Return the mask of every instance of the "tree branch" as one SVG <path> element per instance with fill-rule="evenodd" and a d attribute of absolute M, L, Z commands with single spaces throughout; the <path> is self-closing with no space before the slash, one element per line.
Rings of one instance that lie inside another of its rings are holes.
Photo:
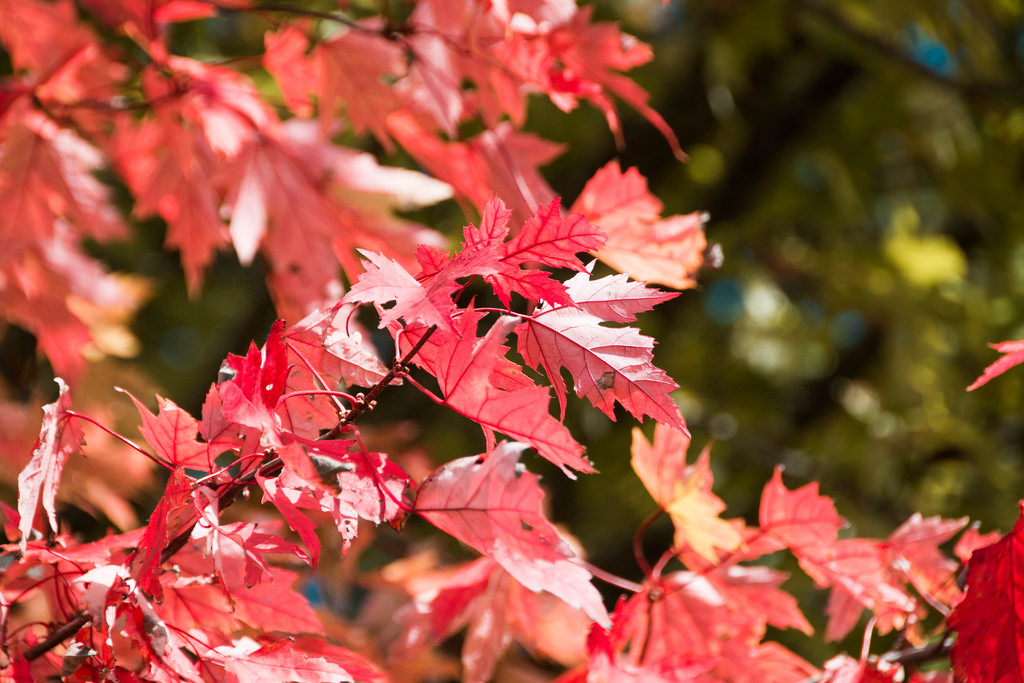
<path fill-rule="evenodd" d="M 949 76 L 933 69 L 915 59 L 899 44 L 862 28 L 849 20 L 832 6 L 817 0 L 794 0 L 793 6 L 816 18 L 856 42 L 869 48 L 883 57 L 918 75 L 943 87 L 955 90 L 968 97 L 973 97 L 1019 93 L 1024 89 L 1024 82 L 1018 79 L 1010 80 L 966 80 Z"/>

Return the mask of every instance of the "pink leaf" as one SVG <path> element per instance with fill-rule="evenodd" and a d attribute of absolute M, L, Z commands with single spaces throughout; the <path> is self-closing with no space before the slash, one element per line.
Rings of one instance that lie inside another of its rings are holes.
<path fill-rule="evenodd" d="M 20 547 L 23 553 L 33 528 L 36 510 L 41 499 L 51 530 L 58 531 L 55 502 L 63 468 L 70 454 L 85 442 L 80 425 L 68 416 L 71 405 L 67 385 L 59 378 L 55 378 L 59 388 L 59 396 L 56 401 L 43 407 L 44 415 L 39 437 L 34 448 L 32 458 L 18 476 L 18 512 L 20 520 L 19 528 L 21 532 Z"/>
<path fill-rule="evenodd" d="M 381 316 L 380 328 L 386 327 L 389 323 L 404 319 L 407 325 L 435 326 L 444 331 L 452 329 L 451 316 L 456 308 L 451 298 L 456 289 L 453 278 L 434 277 L 427 286 L 423 286 L 398 263 L 379 254 L 360 251 L 367 260 L 363 262 L 366 271 L 343 299 L 344 303 L 375 303 Z M 391 308 L 384 308 L 384 304 L 395 302 Z"/>
<path fill-rule="evenodd" d="M 314 656 L 301 650 L 291 640 L 283 640 L 261 647 L 234 646 L 217 648 L 217 653 L 225 667 L 225 680 L 229 683 L 246 683 L 259 680 L 274 681 L 293 681 L 297 683 L 346 683 L 355 680 L 342 666 L 329 661 L 325 656 Z"/>
<path fill-rule="evenodd" d="M 988 345 L 1005 355 L 987 367 L 981 376 L 976 379 L 971 385 L 967 387 L 967 391 L 973 391 L 991 380 L 1024 361 L 1024 340 L 1006 341 Z"/>
<path fill-rule="evenodd" d="M 524 448 L 523 444 L 503 442 L 494 450 L 484 456 L 459 458 L 434 471 L 421 485 L 414 509 L 434 525 L 495 560 L 518 581 L 533 591 L 547 590 L 572 606 L 580 608 L 595 621 L 605 625 L 609 623 L 606 611 L 596 590 L 590 582 L 590 573 L 574 561 L 576 555 L 541 512 L 542 493 L 537 478 L 517 465 Z"/>
<path fill-rule="evenodd" d="M 576 306 L 541 306 L 517 328 L 518 349 L 528 363 L 535 367 L 542 366 L 555 389 L 564 415 L 566 389 L 561 376 L 561 368 L 567 368 L 574 379 L 574 390 L 579 397 L 585 396 L 614 421 L 614 403 L 618 402 L 639 420 L 646 415 L 684 432 L 686 427 L 678 408 L 669 395 L 679 387 L 666 373 L 653 365 L 653 340 L 631 327 L 616 328 L 603 326 L 604 320 L 587 310 L 587 297 L 600 292 L 601 287 L 595 288 L 587 273 L 579 273 L 565 283 Z M 607 306 L 595 303 L 594 310 L 608 311 Z M 613 285 L 605 278 L 597 283 Z M 642 310 L 645 302 L 632 311 Z M 621 313 L 614 313 L 621 320 Z"/>

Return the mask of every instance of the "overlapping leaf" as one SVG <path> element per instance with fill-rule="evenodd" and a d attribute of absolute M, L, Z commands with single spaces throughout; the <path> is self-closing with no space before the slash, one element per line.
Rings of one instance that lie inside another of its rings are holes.
<path fill-rule="evenodd" d="M 56 401 L 43 407 L 44 416 L 39 436 L 30 461 L 18 476 L 18 513 L 20 517 L 19 530 L 21 534 L 20 547 L 23 552 L 31 534 L 37 509 L 41 502 L 51 529 L 58 531 L 55 502 L 63 468 L 70 454 L 84 442 L 81 426 L 68 415 L 71 405 L 67 386 L 61 379 L 56 378 L 60 393 Z"/>
<path fill-rule="evenodd" d="M 969 683 L 1024 680 L 1024 579 L 1021 574 L 1024 563 L 1024 503 L 1022 503 L 1020 517 L 1012 530 L 997 542 L 974 552 L 968 565 L 966 595 L 949 618 L 949 627 L 958 634 L 950 656 L 957 679 Z"/>
<path fill-rule="evenodd" d="M 622 273 L 627 273 L 636 279 L 685 290 L 696 285 L 696 276 L 704 261 L 704 254 L 707 247 L 703 226 L 706 217 L 698 213 L 661 218 L 662 203 L 648 191 L 647 182 L 634 167 L 623 173 L 617 161 L 612 161 L 596 173 L 588 182 L 572 207 L 572 211 L 582 213 L 606 232 L 609 241 L 595 253 L 598 258 Z"/>
<path fill-rule="evenodd" d="M 632 458 L 633 468 L 655 500 L 670 516 L 675 526 L 675 546 L 680 549 L 688 546 L 709 563 L 717 563 L 720 551 L 727 553 L 735 550 L 743 544 L 743 537 L 736 527 L 719 516 L 726 506 L 711 490 L 713 479 L 708 462 L 709 451 L 703 451 L 694 465 L 686 465 L 686 450 L 689 445 L 689 437 L 678 430 L 659 424 L 655 428 L 654 444 L 649 443 L 638 428 L 633 429 Z"/>
<path fill-rule="evenodd" d="M 621 283 L 598 281 L 603 287 L 594 287 L 587 273 L 579 273 L 565 283 L 574 305 L 543 305 L 517 328 L 518 350 L 530 366 L 543 367 L 554 388 L 564 415 L 566 389 L 560 370 L 566 368 L 573 377 L 575 391 L 580 398 L 584 396 L 614 420 L 614 403 L 619 403 L 638 419 L 648 416 L 684 432 L 686 428 L 679 410 L 669 394 L 679 387 L 667 374 L 653 365 L 653 340 L 631 327 L 611 327 L 603 325 L 605 320 L 592 311 L 614 314 L 614 322 L 652 307 L 659 297 L 636 297 L 620 302 L 628 314 L 609 309 L 602 289 Z M 596 297 L 593 309 L 589 305 L 588 297 Z"/>
<path fill-rule="evenodd" d="M 531 590 L 550 592 L 572 606 L 580 608 L 592 619 L 606 626 L 609 622 L 599 595 L 590 582 L 591 573 L 573 561 L 577 556 L 541 512 L 542 493 L 535 476 L 520 467 L 517 462 L 526 446 L 512 442 L 503 442 L 486 455 L 456 459 L 439 468 L 422 483 L 416 499 L 415 510 L 434 525 L 496 561 L 519 582 Z"/>
<path fill-rule="evenodd" d="M 444 343 L 436 342 L 432 336 L 415 361 L 437 378 L 444 404 L 478 423 L 488 434 L 497 431 L 531 446 L 541 455 L 572 476 L 571 471 L 594 472 L 593 465 L 583 456 L 584 448 L 573 439 L 567 428 L 548 413 L 549 393 L 546 388 L 536 386 L 522 374 L 521 369 L 505 360 L 506 348 L 503 342 L 516 323 L 516 319 L 508 316 L 498 321 L 481 337 L 477 337 L 476 331 L 483 314 L 471 307 L 463 311 L 457 323 L 455 340 Z"/>

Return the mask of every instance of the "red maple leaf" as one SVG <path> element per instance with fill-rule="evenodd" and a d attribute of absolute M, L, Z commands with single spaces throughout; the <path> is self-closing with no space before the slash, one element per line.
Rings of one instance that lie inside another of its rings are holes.
<path fill-rule="evenodd" d="M 407 325 L 428 327 L 435 326 L 444 331 L 453 330 L 452 316 L 456 306 L 451 297 L 457 289 L 452 272 L 446 277 L 433 277 L 425 287 L 398 263 L 382 255 L 360 250 L 367 260 L 363 262 L 365 272 L 345 296 L 343 303 L 374 303 L 380 315 L 380 328 L 386 327 L 390 323 L 403 319 Z M 385 308 L 384 304 L 393 302 L 393 306 Z"/>
<path fill-rule="evenodd" d="M 159 410 L 155 416 L 129 392 L 123 390 L 136 406 L 143 421 L 140 431 L 147 442 L 154 448 L 157 456 L 173 467 L 186 467 L 210 471 L 214 470 L 214 459 L 222 450 L 215 444 L 199 442 L 196 438 L 199 433 L 199 422 L 193 417 L 170 400 L 157 395 Z"/>
<path fill-rule="evenodd" d="M 966 683 L 1024 680 L 1024 579 L 1020 576 L 1024 563 L 1024 501 L 1019 506 L 1022 513 L 1013 529 L 996 543 L 974 551 L 968 566 L 966 594 L 948 619 L 948 627 L 958 634 L 951 653 L 951 660 L 957 679 Z"/>
<path fill-rule="evenodd" d="M 56 401 L 43 407 L 44 415 L 39 437 L 35 445 L 31 459 L 18 476 L 18 513 L 20 517 L 19 529 L 21 533 L 20 548 L 24 552 L 33 528 L 36 511 L 40 501 L 46 513 L 50 528 L 54 531 L 58 530 L 55 501 L 63 468 L 71 452 L 79 448 L 84 442 L 81 426 L 68 415 L 71 405 L 67 385 L 59 378 L 55 378 L 59 388 L 59 396 Z"/>
<path fill-rule="evenodd" d="M 517 328 L 518 350 L 532 367 L 543 367 L 554 388 L 564 416 L 566 388 L 561 376 L 562 367 L 570 371 L 577 396 L 586 397 L 614 421 L 614 403 L 618 402 L 639 420 L 646 415 L 686 433 L 686 427 L 678 408 L 669 395 L 679 386 L 663 371 L 652 365 L 654 340 L 631 327 L 607 327 L 594 312 L 613 313 L 615 322 L 623 319 L 622 313 L 608 307 L 602 289 L 619 283 L 606 281 L 591 282 L 586 272 L 574 276 L 564 284 L 575 305 L 542 305 Z M 626 299 L 621 303 L 628 311 L 627 319 L 637 312 L 648 309 L 657 302 L 657 297 Z M 588 308 L 588 297 L 599 297 L 593 308 Z"/>
<path fill-rule="evenodd" d="M 956 577 L 960 565 L 940 551 L 939 547 L 966 526 L 968 518 L 946 519 L 936 516 L 924 518 L 920 513 L 915 513 L 889 536 L 884 545 L 890 567 L 932 603 L 938 602 L 950 608 L 959 600 L 961 593 L 957 585 Z"/>
<path fill-rule="evenodd" d="M 387 118 L 387 129 L 409 154 L 435 177 L 451 185 L 457 195 L 466 198 L 482 212 L 492 195 L 502 197 L 513 211 L 516 220 L 523 221 L 554 199 L 555 194 L 538 169 L 562 153 L 563 146 L 517 130 L 509 122 L 504 122 L 464 142 L 445 142 L 428 132 L 412 114 L 404 110 L 398 110 Z"/>
<path fill-rule="evenodd" d="M 705 448 L 694 465 L 686 465 L 686 451 L 689 445 L 689 437 L 684 433 L 659 423 L 655 426 L 654 444 L 648 442 L 639 428 L 633 429 L 632 456 L 631 465 L 659 506 L 669 514 L 675 527 L 674 545 L 678 549 L 691 548 L 707 562 L 717 563 L 720 552 L 728 553 L 737 549 L 743 544 L 742 533 L 732 524 L 718 516 L 726 507 L 724 502 L 711 492 L 713 478 L 709 465 L 709 450 Z"/>
<path fill-rule="evenodd" d="M 216 385 L 221 401 L 220 411 L 229 421 L 262 430 L 276 432 L 279 428 L 275 413 L 279 401 L 283 393 L 288 373 L 287 353 L 282 334 L 284 323 L 280 319 L 274 323 L 262 352 L 253 342 L 245 358 L 230 353 L 223 366 L 230 378 Z"/>
<path fill-rule="evenodd" d="M 782 482 L 782 467 L 776 467 L 772 478 L 763 491 L 760 506 L 760 528 L 782 547 L 797 549 L 811 548 L 832 545 L 839 530 L 846 522 L 838 513 L 832 500 L 818 493 L 818 483 L 814 482 L 790 492 Z"/>
<path fill-rule="evenodd" d="M 526 445 L 503 441 L 492 451 L 482 456 L 472 456 L 453 460 L 435 471 L 420 486 L 414 510 L 437 527 L 493 559 L 529 590 L 545 590 L 557 596 L 571 606 L 581 608 L 592 620 L 608 625 L 608 617 L 597 591 L 590 582 L 590 572 L 573 561 L 577 555 L 544 516 L 541 509 L 542 494 L 537 477 L 519 466 L 518 461 Z"/>
<path fill-rule="evenodd" d="M 147 524 L 137 551 L 131 561 L 132 573 L 138 582 L 139 587 L 159 603 L 164 598 L 160 578 L 164 550 L 168 542 L 185 529 L 187 525 L 195 520 L 194 510 L 192 504 L 192 479 L 186 475 L 183 468 L 179 467 L 172 472 L 163 495 L 160 499 Z"/>
<path fill-rule="evenodd" d="M 456 341 L 439 342 L 435 333 L 413 361 L 436 377 L 444 398 L 439 401 L 478 423 L 488 435 L 489 442 L 493 443 L 493 432 L 499 432 L 530 445 L 543 457 L 560 467 L 568 476 L 572 476 L 570 469 L 582 472 L 594 472 L 593 466 L 584 456 L 583 447 L 574 440 L 566 427 L 548 413 L 549 391 L 533 384 L 518 367 L 505 358 L 507 349 L 502 342 L 519 320 L 510 316 L 500 319 L 481 337 L 476 337 L 476 330 L 483 314 L 471 306 L 457 320 Z M 407 328 L 402 338 L 409 344 L 416 342 Z"/>
<path fill-rule="evenodd" d="M 988 345 L 1004 355 L 987 367 L 980 377 L 967 387 L 967 391 L 973 391 L 991 380 L 1024 361 L 1024 340 L 1006 341 Z"/>
<path fill-rule="evenodd" d="M 865 661 L 858 661 L 846 655 L 839 655 L 825 662 L 820 680 L 823 683 L 891 683 L 896 680 L 903 680 L 898 675 L 902 674 L 902 666 L 882 662 L 878 665 Z"/>
<path fill-rule="evenodd" d="M 190 293 L 196 293 L 202 283 L 203 274 L 220 248 L 228 244 L 227 228 L 218 214 L 219 201 L 212 180 L 217 168 L 217 158 L 199 129 L 183 125 L 175 119 L 177 112 L 157 106 L 155 120 L 142 120 L 133 126 L 126 122 L 116 129 L 113 142 L 113 162 L 129 187 L 135 194 L 134 215 L 140 217 L 158 214 L 166 221 L 168 228 L 164 246 L 179 250 Z"/>

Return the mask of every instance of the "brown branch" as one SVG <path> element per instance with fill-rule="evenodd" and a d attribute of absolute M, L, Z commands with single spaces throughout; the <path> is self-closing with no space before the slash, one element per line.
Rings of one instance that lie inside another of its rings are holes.
<path fill-rule="evenodd" d="M 28 661 L 35 660 L 68 638 L 73 636 L 91 620 L 87 612 L 79 611 L 69 620 L 52 631 L 46 639 L 27 649 L 23 654 L 24 658 Z"/>
<path fill-rule="evenodd" d="M 930 662 L 948 659 L 954 640 L 947 631 L 940 640 L 918 647 L 888 653 L 882 656 L 883 660 L 905 666 L 915 667 Z"/>
<path fill-rule="evenodd" d="M 438 326 L 432 325 L 401 360 L 395 362 L 387 374 L 366 394 L 357 394 L 356 403 L 329 432 L 318 438 L 322 440 L 331 440 L 339 438 L 347 426 L 363 414 L 373 410 L 376 405 L 376 399 L 390 383 L 406 371 L 410 362 L 421 349 L 436 330 Z"/>

